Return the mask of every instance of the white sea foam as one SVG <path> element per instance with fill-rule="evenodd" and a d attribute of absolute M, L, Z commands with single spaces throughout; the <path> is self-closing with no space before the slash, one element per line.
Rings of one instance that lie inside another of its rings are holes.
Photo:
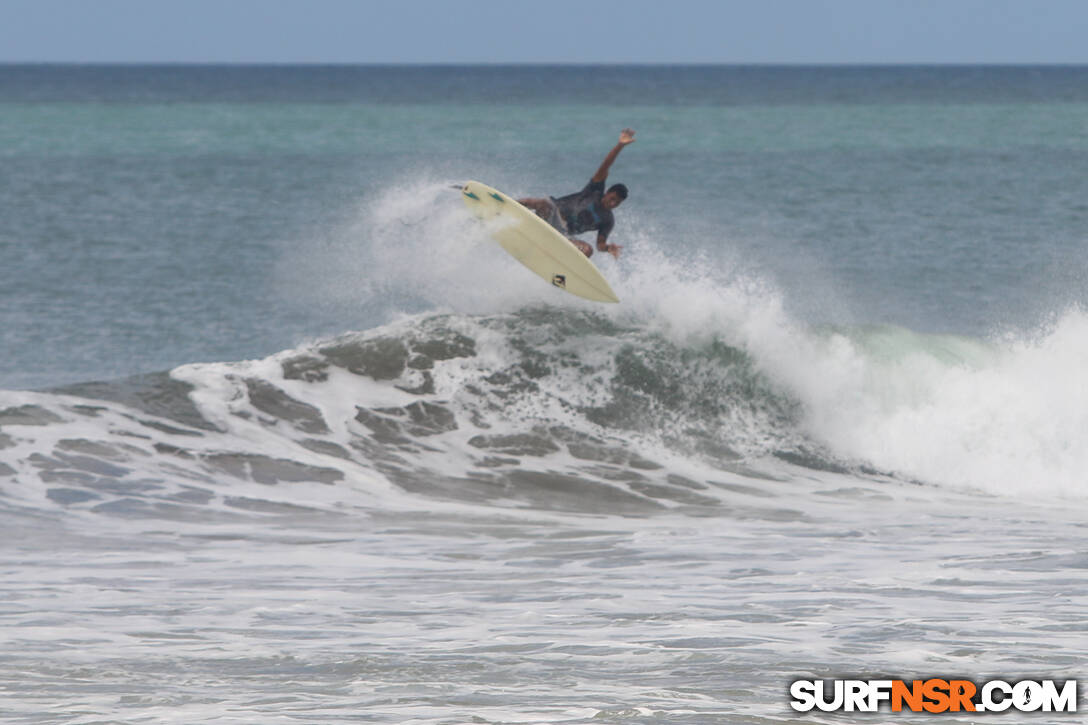
<path fill-rule="evenodd" d="M 867 349 L 865 333 L 846 338 L 836 335 L 826 341 L 827 347 L 842 347 L 844 364 L 826 365 L 817 387 L 800 387 L 801 397 L 820 401 L 808 408 L 811 431 L 840 454 L 925 481 L 974 488 L 997 494 L 1088 496 L 1088 448 L 1082 444 L 1088 427 L 1088 390 L 1081 379 L 1088 360 L 1088 317 L 1075 309 L 1062 316 L 1055 325 L 1032 336 L 1018 335 L 988 342 L 955 341 L 955 349 L 936 347 L 905 331 L 883 332 L 900 348 L 884 355 Z"/>
<path fill-rule="evenodd" d="M 923 334 L 890 327 L 820 329 L 793 318 L 786 309 L 798 306 L 787 291 L 725 251 L 718 255 L 680 255 L 657 240 L 668 237 L 649 220 L 632 217 L 620 261 L 598 253 L 593 260 L 617 288 L 623 303 L 615 307 L 591 305 L 548 287 L 495 248 L 442 183 L 425 181 L 390 189 L 363 209 L 347 237 L 367 240 L 362 253 L 330 257 L 343 280 L 368 279 L 367 295 L 379 284 L 391 296 L 410 294 L 419 304 L 470 314 L 492 314 L 538 304 L 594 311 L 622 323 L 657 332 L 684 348 L 719 341 L 747 352 L 771 385 L 801 404 L 803 432 L 843 462 L 871 467 L 923 482 L 1014 495 L 1086 495 L 1083 472 L 1088 469 L 1088 448 L 1080 444 L 1087 424 L 1088 394 L 1079 382 L 1088 348 L 1088 316 L 1072 309 L 1038 334 L 1014 334 L 991 340 Z M 580 341 L 579 354 L 590 354 L 591 341 Z"/>

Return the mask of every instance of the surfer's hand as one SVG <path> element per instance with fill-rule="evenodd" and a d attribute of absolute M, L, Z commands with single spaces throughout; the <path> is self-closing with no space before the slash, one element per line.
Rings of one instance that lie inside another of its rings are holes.
<path fill-rule="evenodd" d="M 610 254 L 617 260 L 619 258 L 622 247 L 621 245 L 611 243 L 607 243 L 603 251 L 607 251 Z"/>
<path fill-rule="evenodd" d="M 621 131 L 619 139 L 620 145 L 627 145 L 635 141 L 635 130 L 628 128 L 626 128 Z"/>

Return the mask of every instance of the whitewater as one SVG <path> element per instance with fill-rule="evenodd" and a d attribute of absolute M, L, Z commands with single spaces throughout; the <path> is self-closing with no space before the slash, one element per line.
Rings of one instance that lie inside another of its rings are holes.
<path fill-rule="evenodd" d="M 7 553 L 7 685 L 19 721 L 40 721 L 52 711 L 80 714 L 69 721 L 193 722 L 233 715 L 272 723 L 379 713 L 390 721 L 628 722 L 766 715 L 782 706 L 788 680 L 827 673 L 1062 672 L 1082 655 L 1071 634 L 1084 631 L 1072 594 L 1081 584 L 1053 573 L 1086 566 L 1080 541 L 1088 389 L 1078 380 L 1088 354 L 1088 317 L 1074 309 L 1032 339 L 982 339 L 914 333 L 898 327 L 813 328 L 786 314 L 780 292 L 757 278 L 717 278 L 696 260 L 677 260 L 644 243 L 607 269 L 630 300 L 611 311 L 566 297 L 483 247 L 489 243 L 439 188 L 392 195 L 418 202 L 415 240 L 383 261 L 382 218 L 405 219 L 397 203 L 378 199 L 375 245 L 356 265 L 383 265 L 385 283 L 411 273 L 429 298 L 445 300 L 449 309 L 411 315 L 372 329 L 321 339 L 254 361 L 188 364 L 163 373 L 39 392 L 3 392 L 0 413 L 3 515 L 19 543 Z M 465 284 L 482 265 L 494 285 Z M 20 689 L 28 671 L 48 686 Z M 993 649 L 993 626 L 1008 630 Z"/>

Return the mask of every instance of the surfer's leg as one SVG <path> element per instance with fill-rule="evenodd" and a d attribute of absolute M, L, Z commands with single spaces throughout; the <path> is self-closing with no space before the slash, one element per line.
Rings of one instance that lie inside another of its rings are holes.
<path fill-rule="evenodd" d="M 587 258 L 592 256 L 593 252 L 592 246 L 581 240 L 569 238 L 569 241 L 581 251 Z"/>
<path fill-rule="evenodd" d="M 550 198 L 528 198 L 517 200 L 523 205 L 530 209 L 539 217 L 545 221 L 555 229 L 565 236 L 570 233 L 554 199 Z"/>
<path fill-rule="evenodd" d="M 524 198 L 517 200 L 520 204 L 533 211 L 536 215 L 545 220 L 565 236 L 568 232 L 554 201 L 548 198 Z M 581 240 L 568 237 L 569 241 L 587 257 L 592 257 L 593 249 L 591 245 Z"/>
<path fill-rule="evenodd" d="M 551 212 L 552 204 L 549 199 L 537 198 L 524 198 L 517 201 L 525 206 L 542 218 L 547 220 Z"/>

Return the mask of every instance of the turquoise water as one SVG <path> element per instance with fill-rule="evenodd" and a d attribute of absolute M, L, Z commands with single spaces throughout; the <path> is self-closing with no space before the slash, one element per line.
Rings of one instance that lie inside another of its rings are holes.
<path fill-rule="evenodd" d="M 346 308 L 322 298 L 321 277 L 300 282 L 275 273 L 285 258 L 319 249 L 386 183 L 410 189 L 421 183 L 476 177 L 524 193 L 564 193 L 590 176 L 620 127 L 635 126 L 641 135 L 612 174 L 634 189 L 616 232 L 671 255 L 710 255 L 721 268 L 754 267 L 786 291 L 789 303 L 818 323 L 892 323 L 915 329 L 984 335 L 1008 326 L 1028 328 L 1082 300 L 1085 179 L 1078 160 L 1088 147 L 1088 104 L 1070 93 L 1079 69 L 1036 69 L 1036 85 L 1023 69 L 945 69 L 765 69 L 766 78 L 743 69 L 457 69 L 236 69 L 42 68 L 8 67 L 0 98 L 0 154 L 3 158 L 4 331 L 7 350 L 0 385 L 31 387 L 159 370 L 193 360 L 234 359 L 273 352 L 307 338 L 381 323 L 396 306 L 419 310 L 446 300 L 402 303 L 398 291 Z M 569 100 L 550 83 L 531 93 L 543 76 L 575 87 Z M 472 90 L 459 102 L 450 86 Z M 411 70 L 411 87 L 396 85 Z"/>
<path fill-rule="evenodd" d="M 19 722 L 533 722 L 795 722 L 786 697 L 790 680 L 828 676 L 1077 678 L 1085 668 L 1083 568 L 1088 426 L 1086 276 L 1088 69 L 1076 67 L 139 67 L 0 66 L 0 527 L 0 567 L 6 572 L 0 689 Z M 593 257 L 623 302 L 605 308 L 562 295 L 503 255 L 469 218 L 449 184 L 474 177 L 517 195 L 568 193 L 582 187 L 626 125 L 639 132 L 610 175 L 631 188 L 613 234 L 623 257 Z M 841 713 L 819 722 L 870 722 L 872 717 Z"/>

